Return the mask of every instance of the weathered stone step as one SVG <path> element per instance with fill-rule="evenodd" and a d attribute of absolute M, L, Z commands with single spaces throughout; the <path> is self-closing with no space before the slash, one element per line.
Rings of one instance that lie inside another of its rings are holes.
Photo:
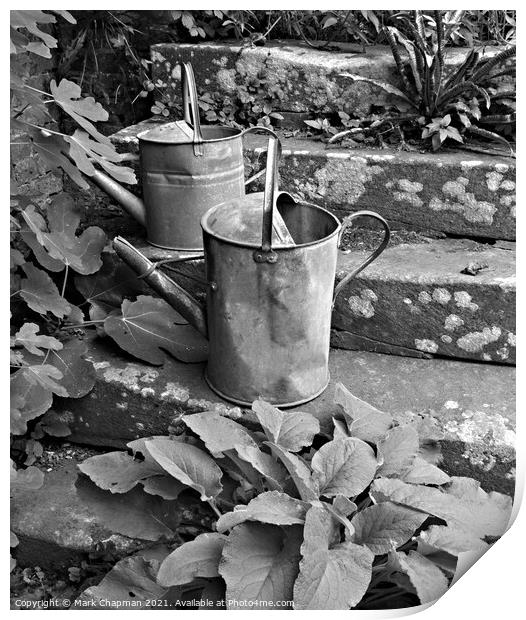
<path fill-rule="evenodd" d="M 56 463 L 56 468 L 45 474 L 43 486 L 37 490 L 12 489 L 11 494 L 11 530 L 18 536 L 19 544 L 12 552 L 19 566 L 41 567 L 58 570 L 80 565 L 81 561 L 90 558 L 103 558 L 116 560 L 150 547 L 156 543 L 149 540 L 133 538 L 116 533 L 103 522 L 101 514 L 93 510 L 88 501 L 77 493 L 79 473 L 77 466 L 83 459 L 63 460 Z M 177 499 L 177 509 L 170 515 L 171 522 L 180 523 L 181 528 L 198 526 L 206 510 L 197 498 L 185 495 Z M 122 500 L 122 507 L 126 508 L 126 497 L 116 494 L 116 501 Z M 153 501 L 162 501 L 156 496 L 151 496 Z"/>
<path fill-rule="evenodd" d="M 420 357 L 439 356 L 509 364 L 514 364 L 516 359 L 515 330 L 516 283 L 515 276 L 515 243 L 499 242 L 494 245 L 477 243 L 467 240 L 418 238 L 414 244 L 406 243 L 390 247 L 341 291 L 336 303 L 332 323 L 332 347 Z M 199 260 L 177 264 L 178 273 L 168 272 L 171 277 L 202 301 L 206 295 L 204 263 Z M 336 282 L 362 262 L 369 254 L 365 251 L 339 252 Z M 130 240 L 154 262 L 180 255 L 147 245 L 143 238 L 130 235 Z M 365 231 L 366 244 L 374 246 Z M 465 273 L 471 267 L 476 275 Z"/>
<path fill-rule="evenodd" d="M 404 244 L 388 249 L 341 292 L 333 314 L 333 346 L 397 353 L 409 355 L 421 352 L 450 357 L 507 363 L 515 363 L 516 342 L 515 333 L 515 312 L 516 294 L 514 249 L 475 243 L 467 240 L 442 239 L 416 245 Z M 362 262 L 368 254 L 364 252 L 353 252 L 348 254 L 340 253 L 337 280 Z M 463 273 L 471 267 L 475 269 L 476 276 Z"/>
<path fill-rule="evenodd" d="M 427 422 L 434 421 L 444 437 L 441 443 L 444 469 L 450 474 L 476 477 L 487 491 L 493 489 L 512 494 L 514 486 L 515 451 L 514 447 L 515 391 L 513 368 L 438 359 L 429 360 L 332 349 L 330 355 L 331 383 L 323 395 L 300 408 L 314 414 L 320 421 L 323 430 L 332 430 L 331 416 L 336 413 L 333 397 L 335 383 L 342 382 L 356 395 L 402 420 L 422 418 Z M 122 353 L 107 340 L 94 339 L 90 344 L 89 358 L 95 365 L 97 378 L 94 390 L 82 399 L 58 399 L 56 409 L 73 432 L 67 440 L 88 445 L 123 448 L 128 441 L 145 436 L 167 433 L 169 427 L 182 428 L 181 417 L 188 413 L 215 410 L 250 423 L 252 415 L 222 400 L 209 389 L 203 378 L 204 364 L 185 364 L 169 357 L 162 367 L 149 366 Z"/>
<path fill-rule="evenodd" d="M 370 82 L 356 81 L 340 74 L 351 74 L 401 87 L 403 87 L 389 46 L 370 46 L 363 50 L 352 44 L 339 44 L 340 50 L 315 50 L 300 41 L 268 41 L 263 47 L 249 46 L 233 41 L 229 42 L 192 44 L 164 43 L 151 46 L 151 57 L 153 64 L 153 80 L 164 84 L 165 92 L 171 99 L 180 100 L 180 75 L 179 62 L 192 62 L 198 89 L 220 104 L 228 97 L 235 101 L 251 85 L 250 95 L 255 96 L 254 104 L 270 103 L 274 111 L 319 114 L 343 111 L 355 115 L 368 115 L 371 105 L 402 105 L 402 101 Z M 460 65 L 470 50 L 459 48 L 449 48 L 445 59 L 446 71 Z M 485 48 L 488 55 L 495 53 L 493 48 Z"/>
<path fill-rule="evenodd" d="M 456 151 L 433 153 L 402 152 L 390 150 L 327 148 L 321 143 L 310 139 L 282 138 L 283 151 L 280 166 L 280 187 L 299 199 L 325 207 L 341 217 L 360 209 L 371 209 L 381 214 L 395 227 L 482 238 L 515 240 L 515 159 Z M 266 137 L 249 134 L 245 139 L 246 168 L 247 178 L 263 166 Z M 154 121 L 145 121 L 117 132 L 111 138 L 121 152 L 136 152 L 138 148 L 137 133 L 155 125 Z M 250 191 L 262 189 L 262 185 L 250 186 Z"/>
<path fill-rule="evenodd" d="M 11 493 L 11 528 L 19 539 L 19 544 L 14 553 L 19 565 L 59 568 L 66 568 L 87 557 L 89 553 L 99 552 L 105 548 L 122 557 L 134 552 L 145 545 L 140 542 L 112 532 L 99 523 L 87 505 L 82 502 L 77 495 L 75 487 L 78 472 L 75 460 L 66 460 L 55 470 L 45 474 L 43 487 L 37 490 L 26 490 L 14 489 Z"/>

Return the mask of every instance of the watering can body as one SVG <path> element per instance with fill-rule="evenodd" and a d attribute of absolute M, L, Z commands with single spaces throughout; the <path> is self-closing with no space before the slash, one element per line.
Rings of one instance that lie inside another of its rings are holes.
<path fill-rule="evenodd" d="M 205 126 L 200 124 L 194 74 L 190 64 L 185 62 L 182 66 L 182 79 L 184 120 L 162 124 L 138 134 L 140 166 L 143 194 L 142 200 L 100 171 L 91 176 L 92 180 L 118 202 L 133 217 L 146 227 L 147 242 L 155 246 L 172 250 L 194 251 L 202 249 L 202 238 L 200 220 L 209 208 L 220 203 L 244 196 L 245 190 L 242 136 L 248 131 L 224 126 Z"/>
<path fill-rule="evenodd" d="M 148 243 L 162 248 L 193 251 L 202 249 L 202 235 L 199 221 L 211 206 L 245 195 L 244 179 L 243 147 L 240 130 L 226 127 L 200 127 L 203 140 L 200 144 L 200 154 L 196 156 L 194 141 L 174 143 L 171 137 L 171 124 L 139 134 L 140 164 L 145 210 L 145 221 Z"/>
<path fill-rule="evenodd" d="M 209 340 L 209 356 L 205 377 L 210 387 L 223 398 L 241 405 L 250 405 L 255 399 L 262 398 L 278 407 L 294 406 L 309 401 L 322 393 L 329 381 L 328 363 L 331 316 L 336 295 L 358 273 L 382 252 L 389 240 L 389 228 L 384 219 L 368 210 L 354 213 L 341 224 L 333 214 L 318 206 L 295 202 L 289 194 L 277 191 L 276 175 L 278 144 L 277 139 L 269 141 L 265 192 L 229 200 L 208 210 L 201 220 L 203 234 L 207 289 L 206 307 L 201 307 L 190 294 L 169 278 L 125 240 L 118 238 L 113 242 L 117 253 L 163 297 Z M 384 225 L 385 235 L 381 244 L 366 260 L 334 288 L 338 247 L 344 229 L 359 215 L 377 218 Z M 276 225 L 276 218 L 287 229 L 288 235 L 284 242 Z"/>

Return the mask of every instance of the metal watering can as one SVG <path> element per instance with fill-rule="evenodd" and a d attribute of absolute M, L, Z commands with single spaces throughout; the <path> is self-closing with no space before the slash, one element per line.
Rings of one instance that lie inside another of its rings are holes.
<path fill-rule="evenodd" d="M 251 131 L 268 131 L 263 127 L 254 127 L 244 130 L 223 126 L 204 126 L 200 124 L 195 79 L 190 63 L 182 63 L 182 85 L 184 120 L 163 124 L 138 134 L 141 174 L 144 201 L 139 198 L 101 171 L 97 171 L 90 178 L 124 208 L 127 213 L 146 227 L 148 244 L 167 249 L 194 251 L 202 250 L 202 235 L 199 221 L 211 206 L 245 195 L 245 188 L 242 136 Z M 255 175 L 247 183 L 259 176 Z"/>
<path fill-rule="evenodd" d="M 209 356 L 205 378 L 210 387 L 225 399 L 241 405 L 249 405 L 259 397 L 277 406 L 294 406 L 309 401 L 323 392 L 329 381 L 328 363 L 331 315 L 336 297 L 346 284 L 377 257 L 388 244 L 390 233 L 388 225 L 382 217 L 371 211 L 359 211 L 345 218 L 343 224 L 329 211 L 311 204 L 297 204 L 287 192 L 278 192 L 276 180 L 278 151 L 278 141 L 275 135 L 269 141 L 265 186 L 265 191 L 230 200 L 211 208 L 201 219 L 204 243 L 207 289 L 206 309 L 123 238 L 114 239 L 116 253 L 202 334 L 209 339 Z M 347 274 L 334 289 L 338 247 L 343 231 L 360 215 L 380 220 L 385 232 L 382 243 L 361 265 Z M 278 212 L 293 239 L 293 243 L 281 242 L 272 221 Z"/>

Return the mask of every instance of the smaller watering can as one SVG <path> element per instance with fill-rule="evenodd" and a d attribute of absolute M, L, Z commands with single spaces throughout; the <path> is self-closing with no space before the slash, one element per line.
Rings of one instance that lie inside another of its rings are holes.
<path fill-rule="evenodd" d="M 182 63 L 182 84 L 184 121 L 166 123 L 138 134 L 141 175 L 144 200 L 140 199 L 103 172 L 97 170 L 91 179 L 122 206 L 128 214 L 146 227 L 148 244 L 171 250 L 202 251 L 201 217 L 213 206 L 232 199 L 244 197 L 245 189 L 242 137 L 250 131 L 269 131 L 264 127 L 253 127 L 243 131 L 238 129 L 222 126 L 200 126 L 195 79 L 190 63 Z"/>
<path fill-rule="evenodd" d="M 205 377 L 210 387 L 225 399 L 241 405 L 250 405 L 255 399 L 262 398 L 277 406 L 294 406 L 309 401 L 323 392 L 329 381 L 328 363 L 331 315 L 336 296 L 342 288 L 384 250 L 390 237 L 389 227 L 382 217 L 370 211 L 359 211 L 347 217 L 342 225 L 334 215 L 321 207 L 309 204 L 296 204 L 289 194 L 277 191 L 278 139 L 274 135 L 269 141 L 264 192 L 231 199 L 210 209 L 201 219 L 204 243 L 207 289 L 206 310 L 186 291 L 161 272 L 133 246 L 118 236 L 114 241 L 115 250 L 122 259 L 148 282 L 151 287 L 168 302 L 209 340 L 209 357 Z M 380 220 L 385 232 L 384 239 L 376 250 L 334 288 L 338 246 L 344 229 L 360 215 Z M 278 214 L 293 240 L 283 242 L 273 225 Z"/>

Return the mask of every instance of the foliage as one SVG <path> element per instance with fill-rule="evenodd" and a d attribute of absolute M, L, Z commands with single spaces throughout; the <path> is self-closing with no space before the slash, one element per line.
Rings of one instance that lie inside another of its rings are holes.
<path fill-rule="evenodd" d="M 143 290 L 134 274 L 123 265 L 116 265 L 102 253 L 108 241 L 103 229 L 93 226 L 78 231 L 82 215 L 71 196 L 64 192 L 53 195 L 22 190 L 13 177 L 11 185 L 11 296 L 12 313 L 11 356 L 11 451 L 18 464 L 29 468 L 20 470 L 20 477 L 33 470 L 31 466 L 42 453 L 41 439 L 46 435 L 62 437 L 70 434 L 69 428 L 51 408 L 54 395 L 78 399 L 91 391 L 95 381 L 95 372 L 91 363 L 85 359 L 87 345 L 79 336 L 77 329 L 93 326 L 107 330 L 124 349 L 147 361 L 162 363 L 163 357 L 158 346 L 167 349 L 165 329 L 171 334 L 169 348 L 188 361 L 199 361 L 206 353 L 206 347 L 193 330 L 179 317 L 172 324 L 173 310 L 164 302 L 146 296 L 130 303 Z M 48 92 L 32 87 L 31 77 L 19 70 L 23 63 L 13 62 L 12 89 L 12 126 L 16 137 L 30 146 L 30 156 L 39 160 L 46 171 L 65 173 L 81 188 L 90 189 L 86 180 L 99 166 L 119 182 L 135 183 L 135 177 L 131 169 L 118 165 L 123 158 L 95 125 L 109 117 L 102 106 L 91 97 L 83 97 L 80 86 L 68 79 L 52 80 Z M 11 11 L 11 55 L 24 54 L 25 61 L 30 63 L 32 53 L 49 59 L 58 42 L 47 30 L 47 26 L 56 22 L 54 12 L 74 24 L 74 19 L 67 11 Z M 71 135 L 59 130 L 56 118 L 58 110 L 78 127 Z M 129 316 L 140 307 L 149 317 L 139 321 Z M 131 343 L 142 337 L 150 345 L 139 349 Z M 90 322 L 85 320 L 84 308 L 89 305 Z M 82 302 L 79 294 L 86 293 L 86 301 Z"/>
<path fill-rule="evenodd" d="M 269 70 L 266 61 L 257 74 L 240 68 L 237 73 L 238 79 L 235 95 L 226 96 L 220 93 L 212 93 L 204 90 L 198 93 L 198 104 L 207 122 L 220 124 L 240 128 L 248 126 L 257 125 L 272 127 L 275 122 L 283 119 L 282 115 L 273 109 L 284 96 L 284 92 L 280 85 L 272 83 L 268 74 Z M 167 88 L 168 84 L 159 79 L 155 83 L 148 81 L 142 93 L 155 90 L 155 96 L 159 97 L 151 108 L 152 113 L 159 116 L 180 118 L 182 113 L 179 103 L 172 90 Z M 169 63 L 165 58 L 158 53 L 158 58 L 164 62 Z M 174 67 L 175 72 L 180 71 L 179 67 Z"/>
<path fill-rule="evenodd" d="M 281 605 L 296 609 L 360 609 L 408 606 L 434 601 L 446 591 L 456 572 L 457 559 L 467 553 L 483 553 L 506 529 L 511 512 L 511 498 L 495 492 L 486 494 L 474 479 L 451 477 L 426 459 L 426 444 L 437 436 L 431 426 L 395 422 L 392 416 L 353 396 L 341 383 L 334 394 L 338 413 L 332 436 L 321 434 L 318 420 L 307 412 L 284 412 L 261 400 L 253 402 L 251 428 L 212 410 L 185 416 L 186 431 L 180 436 L 144 438 L 128 443 L 129 451 L 93 456 L 78 466 L 84 475 L 78 484 L 82 496 L 110 529 L 118 533 L 170 545 L 150 559 L 143 554 L 121 560 L 97 587 L 88 589 L 80 599 L 94 602 L 114 596 L 142 600 L 155 597 L 160 607 L 181 606 L 191 597 L 197 606 L 236 609 L 240 605 L 258 610 Z M 186 543 L 176 539 L 177 520 L 169 505 L 185 509 L 192 494 L 208 507 L 210 516 Z"/>
<path fill-rule="evenodd" d="M 433 149 L 437 150 L 448 138 L 463 143 L 468 133 L 501 142 L 509 146 L 507 140 L 495 133 L 479 125 L 502 125 L 515 123 L 515 91 L 495 80 L 515 73 L 515 66 L 508 66 L 507 61 L 515 56 L 516 48 L 512 46 L 489 57 L 474 49 L 467 53 L 461 65 L 448 71 L 445 62 L 445 46 L 451 38 L 462 16 L 459 11 L 449 22 L 443 11 L 433 11 L 433 21 L 421 11 L 415 11 L 413 16 L 402 15 L 399 20 L 400 27 L 386 26 L 382 30 L 390 46 L 403 87 L 401 90 L 391 85 L 355 75 L 341 74 L 351 79 L 370 82 L 397 98 L 403 108 L 403 113 L 389 120 L 400 126 L 407 121 L 422 128 L 422 139 L 431 138 Z M 492 114 L 492 106 L 504 106 L 504 113 Z M 400 45 L 405 51 L 406 57 L 402 55 Z M 343 131 L 338 138 L 348 135 Z"/>

